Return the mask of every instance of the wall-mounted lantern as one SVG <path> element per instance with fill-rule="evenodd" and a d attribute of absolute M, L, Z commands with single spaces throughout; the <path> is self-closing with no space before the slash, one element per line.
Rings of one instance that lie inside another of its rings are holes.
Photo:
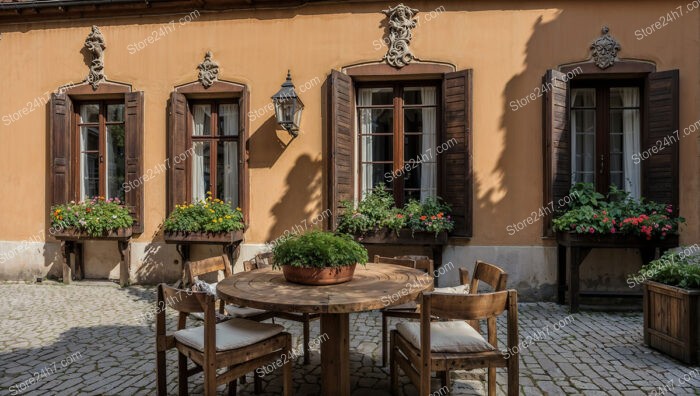
<path fill-rule="evenodd" d="M 285 82 L 281 85 L 281 89 L 271 98 L 274 104 L 277 123 L 294 137 L 298 136 L 301 117 L 304 106 L 302 102 L 295 91 L 289 70 Z"/>

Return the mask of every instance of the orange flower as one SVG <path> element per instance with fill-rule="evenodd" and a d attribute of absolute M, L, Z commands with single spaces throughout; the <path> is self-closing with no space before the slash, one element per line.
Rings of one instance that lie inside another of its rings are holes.
<path fill-rule="evenodd" d="M 437 214 L 437 218 L 439 218 L 439 219 L 443 217 L 443 213 L 441 212 Z"/>
<path fill-rule="evenodd" d="M 427 218 L 428 217 L 424 215 L 420 217 L 420 220 L 426 220 Z"/>
<path fill-rule="evenodd" d="M 396 217 L 398 218 L 402 218 L 405 217 L 401 214 L 397 214 Z"/>
<path fill-rule="evenodd" d="M 431 220 L 435 220 L 436 218 L 436 216 L 431 216 Z"/>

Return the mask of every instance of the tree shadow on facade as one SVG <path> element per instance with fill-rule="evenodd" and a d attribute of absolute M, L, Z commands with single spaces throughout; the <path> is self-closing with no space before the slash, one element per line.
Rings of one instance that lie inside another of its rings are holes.
<path fill-rule="evenodd" d="M 325 222 L 315 223 L 318 216 L 323 216 L 322 188 L 324 184 L 322 178 L 324 173 L 322 168 L 323 160 L 320 155 L 316 160 L 306 153 L 297 158 L 285 181 L 286 189 L 271 210 L 273 220 L 272 225 L 266 239 L 267 243 L 283 236 L 295 232 L 302 232 L 315 226 L 322 228 Z"/>

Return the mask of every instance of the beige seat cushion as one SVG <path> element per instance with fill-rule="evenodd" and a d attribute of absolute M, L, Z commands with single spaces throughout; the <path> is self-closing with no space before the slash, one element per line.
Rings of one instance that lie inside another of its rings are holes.
<path fill-rule="evenodd" d="M 458 285 L 460 286 L 435 288 L 433 292 L 440 293 L 461 294 L 469 294 L 470 290 L 470 286 L 468 285 Z"/>
<path fill-rule="evenodd" d="M 492 351 L 496 349 L 491 345 L 472 327 L 464 321 L 448 321 L 444 322 L 431 322 L 431 352 L 462 353 Z M 402 322 L 397 325 L 398 332 L 417 349 L 421 349 L 420 342 L 420 322 Z"/>
<path fill-rule="evenodd" d="M 274 336 L 280 333 L 284 330 L 283 326 L 276 324 L 261 323 L 245 319 L 235 318 L 216 325 L 216 351 L 223 351 L 235 349 L 251 345 Z M 204 351 L 204 326 L 200 326 L 177 331 L 173 334 L 177 341 L 196 349 L 200 351 Z"/>
<path fill-rule="evenodd" d="M 246 318 L 258 315 L 269 312 L 265 310 L 248 307 L 243 307 L 236 305 L 226 305 L 225 310 L 229 315 L 235 318 Z"/>

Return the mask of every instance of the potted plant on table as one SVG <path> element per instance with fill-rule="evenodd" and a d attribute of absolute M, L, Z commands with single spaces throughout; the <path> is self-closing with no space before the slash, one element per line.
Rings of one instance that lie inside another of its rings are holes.
<path fill-rule="evenodd" d="M 353 276 L 356 265 L 360 264 L 364 265 L 368 260 L 367 250 L 348 235 L 313 230 L 303 234 L 293 235 L 277 244 L 273 247 L 274 269 L 282 268 L 286 280 L 290 282 L 312 285 L 330 285 L 351 281 Z"/>
<path fill-rule="evenodd" d="M 164 234 L 166 242 L 173 243 L 191 242 L 210 243 L 233 243 L 242 241 L 245 227 L 242 212 L 240 208 L 233 209 L 230 203 L 213 197 L 208 191 L 206 200 L 201 200 L 195 203 L 176 205 L 172 212 L 164 222 Z"/>
<path fill-rule="evenodd" d="M 340 214 L 337 231 L 350 234 L 362 243 L 413 244 L 446 244 L 448 232 L 454 228 L 454 222 L 449 214 L 450 208 L 438 197 L 430 197 L 421 202 L 412 199 L 401 208 L 397 208 L 393 197 L 383 186 L 379 185 L 365 196 L 356 206 L 350 201 L 342 201 L 344 211 Z"/>
<path fill-rule="evenodd" d="M 134 222 L 127 208 L 123 206 L 120 198 L 108 199 L 101 197 L 95 197 L 90 200 L 77 202 L 72 201 L 66 204 L 56 205 L 51 208 L 52 229 L 55 237 L 61 240 L 100 239 L 127 239 L 132 235 L 131 227 Z"/>
<path fill-rule="evenodd" d="M 644 342 L 650 347 L 661 351 L 688 364 L 695 364 L 700 361 L 700 257 L 698 245 L 694 245 L 673 253 L 668 252 L 642 268 L 635 278 L 642 281 L 644 300 Z"/>

